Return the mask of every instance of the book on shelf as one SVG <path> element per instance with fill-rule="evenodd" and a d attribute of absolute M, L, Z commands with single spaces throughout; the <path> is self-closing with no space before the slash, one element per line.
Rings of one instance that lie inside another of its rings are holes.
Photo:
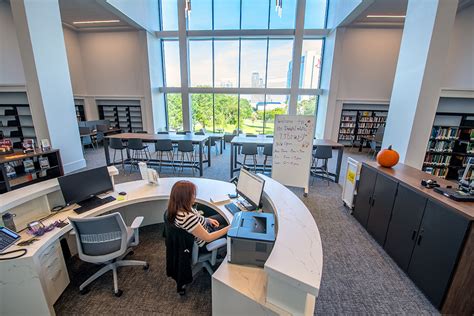
<path fill-rule="evenodd" d="M 25 173 L 28 173 L 35 170 L 35 168 L 34 163 L 32 159 L 28 158 L 23 160 L 23 164 Z"/>
<path fill-rule="evenodd" d="M 14 178 L 16 176 L 16 172 L 14 167 L 12 165 L 8 164 L 5 165 L 6 170 L 6 174 L 8 178 Z"/>
<path fill-rule="evenodd" d="M 458 127 L 433 127 L 432 130 L 430 138 L 437 139 L 445 140 L 448 139 L 458 139 L 459 137 L 460 131 Z"/>
<path fill-rule="evenodd" d="M 34 144 L 34 139 L 28 138 L 30 139 L 24 139 L 22 143 L 23 151 L 24 153 L 33 152 L 34 152 L 35 147 Z"/>
<path fill-rule="evenodd" d="M 42 156 L 38 158 L 39 165 L 41 169 L 46 169 L 50 168 L 50 165 L 48 157 L 44 157 Z"/>

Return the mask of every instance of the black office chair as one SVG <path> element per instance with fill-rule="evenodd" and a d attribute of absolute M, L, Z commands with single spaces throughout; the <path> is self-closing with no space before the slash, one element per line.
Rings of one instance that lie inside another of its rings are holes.
<path fill-rule="evenodd" d="M 173 165 L 173 172 L 175 171 L 174 160 L 174 149 L 172 141 L 169 139 L 162 139 L 157 141 L 155 144 L 155 150 L 157 154 L 157 158 L 159 161 L 159 171 L 161 171 L 162 162 L 163 158 L 163 153 L 166 153 L 167 155 L 168 160 L 171 160 Z"/>
<path fill-rule="evenodd" d="M 264 157 L 263 169 L 263 173 L 265 173 L 267 164 L 267 161 L 268 157 L 272 157 L 273 151 L 273 144 L 264 144 L 263 154 L 265 158 Z M 271 169 L 271 166 L 270 167 Z"/>
<path fill-rule="evenodd" d="M 328 146 L 318 145 L 315 150 L 313 154 L 312 170 L 313 169 L 314 169 L 312 172 L 313 176 L 312 183 L 313 184 L 316 173 L 317 170 L 321 170 L 324 173 L 329 185 L 329 181 L 328 164 L 328 159 L 332 159 L 332 146 Z M 323 160 L 323 165 L 319 167 L 318 168 L 318 164 L 319 160 Z"/>
<path fill-rule="evenodd" d="M 258 152 L 257 148 L 257 144 L 253 143 L 245 143 L 242 145 L 241 154 L 243 154 L 244 155 L 244 159 L 242 165 L 245 166 L 246 166 L 246 162 L 247 156 L 252 156 L 253 160 L 254 170 L 255 173 L 256 171 L 257 164 L 257 160 L 256 156 Z"/>
<path fill-rule="evenodd" d="M 122 166 L 122 169 L 124 169 L 124 163 L 123 154 L 123 150 L 127 148 L 123 145 L 123 144 L 122 140 L 117 138 L 110 138 L 109 141 L 109 147 L 114 150 L 114 153 L 112 163 L 113 164 L 117 163 L 116 158 L 116 154 L 118 149 L 120 152 L 121 158 L 120 162 Z"/>
<path fill-rule="evenodd" d="M 194 146 L 191 140 L 182 140 L 178 141 L 178 149 L 177 147 L 178 153 L 178 157 L 181 152 L 181 172 L 185 171 L 184 170 L 184 166 L 185 158 L 187 156 L 188 160 L 186 161 L 190 162 L 193 174 L 194 176 L 195 159 L 194 150 Z"/>
<path fill-rule="evenodd" d="M 167 131 L 160 131 L 156 133 L 159 135 L 161 134 L 162 135 L 167 135 L 170 133 Z"/>
<path fill-rule="evenodd" d="M 133 167 L 134 163 L 138 166 L 138 160 L 140 160 L 144 159 L 148 161 L 150 159 L 150 155 L 149 150 L 147 145 L 144 145 L 142 139 L 129 139 L 128 142 L 127 147 L 131 152 L 131 166 Z M 132 168 L 130 168 L 130 173 L 132 169 Z"/>

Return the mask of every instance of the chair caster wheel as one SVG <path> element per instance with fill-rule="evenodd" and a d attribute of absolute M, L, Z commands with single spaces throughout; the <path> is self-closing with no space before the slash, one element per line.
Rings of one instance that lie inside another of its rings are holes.
<path fill-rule="evenodd" d="M 121 297 L 123 293 L 123 291 L 119 289 L 116 293 L 113 294 L 117 297 Z"/>
<path fill-rule="evenodd" d="M 87 294 L 89 291 L 89 287 L 87 287 L 85 288 L 81 290 L 80 289 L 80 294 L 83 295 Z"/>
<path fill-rule="evenodd" d="M 134 251 L 130 251 L 127 255 L 128 256 L 133 256 L 134 255 Z"/>
<path fill-rule="evenodd" d="M 143 270 L 148 270 L 149 268 L 149 264 L 147 263 L 144 267 L 143 265 Z"/>

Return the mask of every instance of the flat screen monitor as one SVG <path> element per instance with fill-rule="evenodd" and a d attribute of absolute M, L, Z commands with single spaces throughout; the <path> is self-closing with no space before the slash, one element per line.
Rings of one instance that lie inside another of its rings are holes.
<path fill-rule="evenodd" d="M 265 181 L 261 178 L 254 174 L 242 168 L 240 171 L 239 177 L 237 185 L 237 192 L 242 196 L 250 203 L 255 207 L 259 205 L 263 190 Z"/>
<path fill-rule="evenodd" d="M 59 177 L 58 180 L 66 205 L 77 203 L 113 189 L 113 185 L 107 167 L 105 166 Z"/>

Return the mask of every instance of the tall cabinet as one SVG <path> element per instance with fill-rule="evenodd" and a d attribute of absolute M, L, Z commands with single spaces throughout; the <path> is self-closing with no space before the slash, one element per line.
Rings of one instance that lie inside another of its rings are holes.
<path fill-rule="evenodd" d="M 474 261 L 473 250 L 466 250 L 465 245 L 474 242 L 469 240 L 470 231 L 474 217 L 474 203 L 470 202 L 466 203 L 456 202 L 421 186 L 421 180 L 431 177 L 419 170 L 400 164 L 392 169 L 379 167 L 374 163 L 363 163 L 353 215 L 406 273 L 434 305 L 445 313 L 457 313 L 470 310 L 474 312 L 474 304 L 471 293 L 474 280 L 474 269 L 470 267 Z M 447 295 L 455 290 L 458 295 Z M 449 182 L 441 182 L 445 187 Z"/>

